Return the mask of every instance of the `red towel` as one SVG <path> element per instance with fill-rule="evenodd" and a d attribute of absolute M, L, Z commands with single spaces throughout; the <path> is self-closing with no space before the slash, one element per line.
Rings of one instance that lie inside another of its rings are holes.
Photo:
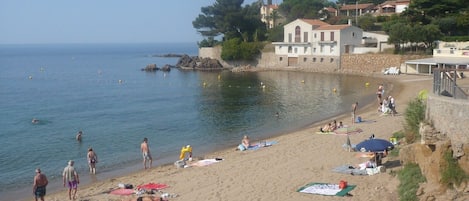
<path fill-rule="evenodd" d="M 164 189 L 168 187 L 169 186 L 165 184 L 151 183 L 147 183 L 149 184 L 145 184 L 137 186 L 137 189 L 142 190 L 142 189 L 147 190 L 154 190 L 152 189 L 159 190 Z"/>

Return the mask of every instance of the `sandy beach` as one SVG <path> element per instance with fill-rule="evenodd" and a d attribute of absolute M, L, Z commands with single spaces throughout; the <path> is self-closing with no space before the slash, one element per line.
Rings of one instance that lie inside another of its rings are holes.
<path fill-rule="evenodd" d="M 399 184 L 399 180 L 388 172 L 402 168 L 398 166 L 387 167 L 387 172 L 369 176 L 352 175 L 333 172 L 333 168 L 344 165 L 355 165 L 365 160 L 356 156 L 357 152 L 349 152 L 343 149 L 342 145 L 346 142 L 346 136 L 340 135 L 316 134 L 320 126 L 332 120 L 343 121 L 345 125 L 351 126 L 351 114 L 345 114 L 334 118 L 326 120 L 291 133 L 287 133 L 274 138 L 261 140 L 274 141 L 278 143 L 268 147 L 240 152 L 235 150 L 235 146 L 203 156 L 198 155 L 194 146 L 195 155 L 193 163 L 200 159 L 223 158 L 220 162 L 211 165 L 200 167 L 177 168 L 173 165 L 159 166 L 122 176 L 79 186 L 76 200 L 105 201 L 113 200 L 118 201 L 137 200 L 137 195 L 122 196 L 109 194 L 110 190 L 117 189 L 120 183 L 136 186 L 147 183 L 161 183 L 170 186 L 162 191 L 174 196 L 168 200 L 182 201 L 201 200 L 212 201 L 231 200 L 235 201 L 314 200 L 398 200 L 397 188 Z M 350 136 L 352 144 L 356 144 L 373 134 L 378 138 L 389 139 L 395 131 L 402 130 L 404 119 L 403 113 L 409 101 L 414 99 L 420 90 L 424 89 L 431 90 L 432 76 L 405 75 L 389 76 L 376 75 L 383 78 L 383 82 L 392 83 L 392 89 L 385 89 L 385 95 L 395 97 L 398 111 L 397 116 L 383 115 L 377 112 L 378 102 L 365 106 L 359 104 L 357 115 L 366 121 L 354 125 L 364 131 Z M 297 192 L 300 187 L 312 182 L 338 184 L 340 180 L 345 180 L 351 185 L 357 185 L 346 197 L 317 195 Z M 47 194 L 46 200 L 63 201 L 69 198 L 65 188 L 59 192 Z M 397 164 L 398 158 L 386 157 L 382 162 L 388 164 Z M 144 200 L 159 200 L 160 193 L 146 195 Z M 253 139 L 254 142 L 262 139 Z M 79 174 L 88 174 L 86 171 Z"/>

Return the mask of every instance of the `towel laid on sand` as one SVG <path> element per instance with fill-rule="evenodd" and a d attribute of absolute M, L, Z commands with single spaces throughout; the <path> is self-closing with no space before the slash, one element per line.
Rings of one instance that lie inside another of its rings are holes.
<path fill-rule="evenodd" d="M 194 162 L 189 165 L 190 166 L 200 167 L 210 165 L 216 163 L 217 163 L 223 160 L 224 159 L 219 158 L 216 158 L 212 159 L 205 159 Z"/>
<path fill-rule="evenodd" d="M 297 192 L 313 194 L 325 195 L 332 196 L 345 196 L 352 190 L 357 186 L 355 185 L 347 185 L 347 187 L 343 189 L 340 189 L 338 184 L 320 183 L 313 182 L 306 185 L 298 189 Z"/>
<path fill-rule="evenodd" d="M 251 144 L 253 145 L 249 146 L 247 150 L 256 150 L 260 148 L 267 147 L 277 144 L 277 142 L 275 141 L 266 141 L 266 142 Z"/>

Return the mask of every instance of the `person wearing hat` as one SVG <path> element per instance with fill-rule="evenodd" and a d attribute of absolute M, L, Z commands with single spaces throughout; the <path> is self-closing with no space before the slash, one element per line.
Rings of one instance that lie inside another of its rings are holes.
<path fill-rule="evenodd" d="M 75 170 L 73 166 L 75 161 L 71 160 L 68 162 L 68 166 L 65 167 L 63 173 L 63 184 L 65 188 L 66 184 L 68 185 L 69 199 L 72 200 L 72 188 L 73 190 L 73 199 L 76 199 L 76 195 L 77 189 L 79 182 L 79 178 L 78 174 Z"/>
<path fill-rule="evenodd" d="M 47 179 L 46 175 L 43 174 L 39 168 L 38 168 L 35 170 L 36 174 L 34 178 L 33 187 L 33 193 L 36 201 L 37 201 L 39 197 L 42 200 L 40 201 L 44 201 L 44 197 L 46 194 L 46 187 L 48 183 L 48 179 Z"/>

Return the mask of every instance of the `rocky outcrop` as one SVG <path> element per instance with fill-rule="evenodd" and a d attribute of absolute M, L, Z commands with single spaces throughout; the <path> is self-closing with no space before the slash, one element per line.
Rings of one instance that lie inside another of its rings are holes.
<path fill-rule="evenodd" d="M 459 166 L 466 172 L 469 172 L 469 156 L 463 153 L 469 153 L 469 147 L 467 144 L 452 141 L 449 137 L 440 132 L 431 125 L 427 123 L 421 123 L 419 131 L 421 138 L 420 143 L 416 143 L 405 146 L 402 146 L 399 152 L 399 156 L 402 165 L 410 163 L 414 163 L 418 164 L 427 182 L 421 184 L 417 192 L 417 195 L 420 200 L 433 200 L 437 201 L 442 200 L 469 200 L 469 194 L 465 193 L 469 191 L 469 185 L 463 182 L 460 186 L 452 186 L 455 188 L 449 188 L 440 184 L 442 177 L 441 173 L 446 166 L 445 153 L 449 151 L 453 151 L 453 158 L 458 159 Z"/>
<path fill-rule="evenodd" d="M 219 70 L 223 69 L 223 67 L 220 62 L 216 59 L 206 58 L 202 58 L 195 56 L 191 57 L 187 55 L 183 55 L 179 60 L 176 65 L 176 66 L 184 69 L 203 70 Z"/>
<path fill-rule="evenodd" d="M 148 64 L 146 67 L 141 69 L 143 71 L 150 72 L 159 71 L 157 70 L 166 71 L 170 71 L 172 66 L 168 64 L 165 65 L 161 68 L 157 67 L 157 65 L 155 64 Z"/>

